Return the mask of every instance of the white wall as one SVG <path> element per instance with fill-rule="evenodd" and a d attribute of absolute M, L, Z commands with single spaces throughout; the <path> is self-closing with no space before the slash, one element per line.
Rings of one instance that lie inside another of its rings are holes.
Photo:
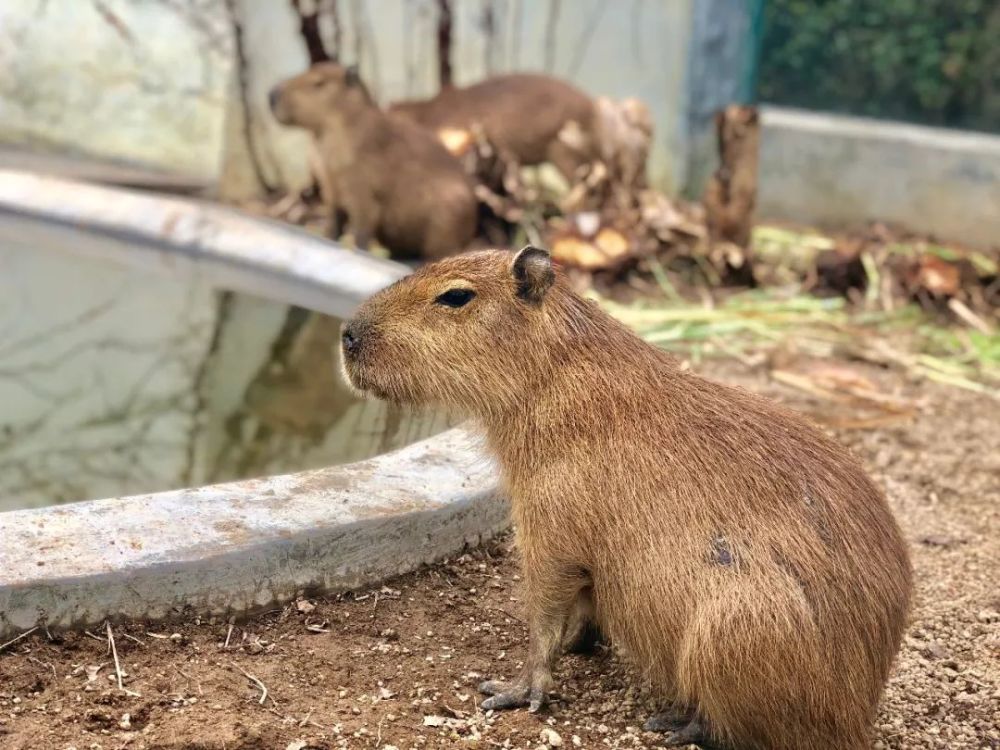
<path fill-rule="evenodd" d="M 915 231 L 972 245 L 991 247 L 1000 246 L 1000 137 L 989 135 L 771 107 L 763 109 L 758 210 L 761 217 L 834 227 L 853 226 L 874 220 L 896 223 Z"/>
<path fill-rule="evenodd" d="M 131 161 L 221 182 L 224 195 L 237 198 L 260 190 L 257 172 L 272 186 L 299 187 L 307 179 L 303 134 L 278 126 L 270 117 L 265 96 L 274 83 L 305 68 L 306 53 L 288 0 L 232 0 L 231 11 L 225 0 L 103 0 L 100 4 L 73 0 L 0 2 L 0 142 L 29 144 Z M 599 0 L 454 0 L 453 65 L 457 83 L 469 83 L 493 72 L 518 69 L 545 71 L 569 79 L 593 95 L 640 96 L 650 105 L 658 125 L 650 175 L 661 187 L 674 188 L 683 175 L 685 83 L 692 0 L 639 0 L 622 4 Z M 432 94 L 437 87 L 436 0 L 339 1 L 342 61 L 357 63 L 381 100 Z M 234 29 L 237 23 L 242 32 L 248 107 L 244 108 L 240 89 Z M 332 17 L 324 15 L 322 29 L 333 47 Z M 253 149 L 248 148 L 243 116 L 248 110 Z M 492 8 L 493 28 L 489 32 L 483 12 Z"/>
<path fill-rule="evenodd" d="M 453 0 L 454 19 L 452 64 L 457 85 L 472 83 L 498 71 L 525 70 L 545 72 L 571 81 L 590 94 L 622 98 L 635 95 L 648 102 L 657 126 L 650 175 L 657 184 L 673 189 L 686 139 L 683 134 L 687 59 L 693 0 L 643 0 L 624 2 L 597 0 L 514 0 L 486 3 L 475 0 Z M 376 3 L 346 3 L 342 26 L 346 32 L 341 56 L 352 62 L 357 58 L 357 29 L 377 29 L 360 47 L 362 71 L 384 100 L 433 94 L 437 88 L 436 23 L 435 1 L 381 0 Z M 485 23 L 484 11 L 492 7 L 492 32 Z M 363 16 L 356 19 L 350 10 L 361 9 Z"/>
<path fill-rule="evenodd" d="M 99 3 L 58 0 L 43 2 L 17 0 L 0 3 L 0 141 L 82 153 L 165 168 L 208 179 L 217 178 L 222 151 L 223 127 L 232 58 L 232 45 L 224 4 L 216 0 L 179 0 L 175 2 L 106 0 Z"/>

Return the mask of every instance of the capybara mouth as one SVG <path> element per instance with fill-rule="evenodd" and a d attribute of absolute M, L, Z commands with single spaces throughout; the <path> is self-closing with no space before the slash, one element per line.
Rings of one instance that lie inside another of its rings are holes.
<path fill-rule="evenodd" d="M 370 385 L 361 366 L 356 357 L 352 356 L 341 347 L 341 373 L 343 379 L 350 389 L 360 396 L 365 396 L 369 395 L 370 389 Z"/>
<path fill-rule="evenodd" d="M 279 102 L 271 107 L 272 114 L 277 122 L 283 125 L 294 125 L 281 103 Z"/>
<path fill-rule="evenodd" d="M 359 398 L 379 400 L 390 400 L 390 394 L 374 380 L 358 354 L 350 354 L 341 346 L 341 371 L 342 377 L 350 390 Z"/>
<path fill-rule="evenodd" d="M 268 101 L 270 110 L 275 119 L 280 123 L 284 125 L 291 125 L 290 119 L 286 110 L 280 87 L 277 86 L 268 93 Z"/>

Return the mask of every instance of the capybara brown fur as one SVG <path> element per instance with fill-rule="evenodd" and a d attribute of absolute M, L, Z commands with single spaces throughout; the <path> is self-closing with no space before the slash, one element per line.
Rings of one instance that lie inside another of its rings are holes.
<path fill-rule="evenodd" d="M 758 396 L 698 377 L 571 290 L 544 251 L 529 247 L 519 252 L 485 251 L 461 255 L 425 267 L 369 299 L 341 331 L 345 374 L 355 390 L 387 401 L 457 409 L 479 424 L 498 463 L 511 504 L 523 569 L 530 638 L 524 671 L 511 683 L 484 682 L 484 708 L 541 707 L 553 685 L 551 674 L 568 622 L 581 610 L 640 668 L 664 705 L 647 726 L 669 732 L 665 742 L 747 750 L 860 750 L 867 747 L 876 708 L 907 620 L 912 581 L 907 548 L 884 497 L 850 453 L 799 417 Z"/>
<path fill-rule="evenodd" d="M 456 158 L 448 152 L 435 136 L 405 118 L 390 117 L 376 104 L 355 69 L 334 63 L 321 63 L 273 88 L 270 98 L 272 110 L 278 122 L 308 129 L 314 134 L 327 178 L 331 216 L 337 232 L 337 214 L 342 212 L 358 246 L 365 248 L 374 237 L 398 258 L 436 259 L 465 249 L 475 234 L 479 208 L 471 181 Z"/>
<path fill-rule="evenodd" d="M 468 130 L 479 125 L 491 143 L 504 155 L 526 166 L 549 162 L 570 180 L 580 167 L 593 161 L 599 154 L 598 120 L 594 102 L 577 88 L 554 77 L 538 74 L 514 73 L 495 76 L 467 87 L 447 86 L 431 99 L 402 101 L 391 104 L 388 111 L 407 117 L 433 131 L 449 128 Z"/>

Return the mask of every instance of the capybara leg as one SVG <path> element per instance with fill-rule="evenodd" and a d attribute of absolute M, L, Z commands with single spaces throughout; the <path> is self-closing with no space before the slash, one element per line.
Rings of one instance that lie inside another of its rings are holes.
<path fill-rule="evenodd" d="M 347 222 L 345 213 L 342 209 L 334 208 L 331 213 L 329 222 L 328 233 L 329 238 L 334 241 L 339 240 L 343 233 Z"/>
<path fill-rule="evenodd" d="M 529 655 L 522 674 L 515 682 L 509 684 L 493 680 L 482 683 L 479 687 L 480 692 L 490 695 L 482 704 L 483 710 L 500 710 L 528 706 L 531 712 L 538 712 L 546 702 L 553 685 L 551 670 L 560 645 L 565 616 L 537 615 L 531 618 L 529 641 Z"/>
<path fill-rule="evenodd" d="M 530 620 L 529 655 L 521 675 L 513 684 L 507 684 L 496 681 L 486 681 L 479 686 L 480 691 L 491 696 L 482 703 L 483 710 L 500 710 L 528 706 L 530 712 L 537 712 L 546 702 L 553 685 L 551 671 L 559 648 L 566 615 L 565 611 L 558 615 L 544 612 L 532 614 Z"/>
<path fill-rule="evenodd" d="M 596 622 L 596 613 L 593 598 L 593 589 L 588 586 L 580 591 L 567 624 L 565 636 L 563 640 L 564 652 L 581 655 L 592 655 L 596 653 L 598 646 L 606 645 L 606 640 Z"/>
<path fill-rule="evenodd" d="M 529 640 L 528 657 L 520 677 L 512 685 L 494 681 L 483 682 L 479 687 L 480 691 L 491 696 L 482 703 L 483 710 L 497 710 L 528 706 L 531 712 L 537 712 L 545 704 L 553 686 L 552 669 L 559 653 L 567 620 L 581 590 L 587 583 L 587 579 L 550 562 L 531 561 L 527 555 L 525 561 L 525 577 L 529 623 Z"/>
<path fill-rule="evenodd" d="M 349 226 L 356 247 L 364 250 L 368 249 L 376 235 L 379 224 L 380 212 L 374 196 L 367 193 L 356 193 L 349 197 L 345 195 L 343 204 Z"/>
<path fill-rule="evenodd" d="M 734 746 L 767 748 L 773 750 L 855 750 L 867 746 L 866 733 L 875 699 L 870 676 L 856 655 L 865 653 L 862 647 L 852 652 L 853 643 L 841 642 L 842 663 L 831 663 L 824 652 L 824 639 L 831 640 L 831 634 L 822 632 L 810 614 L 808 602 L 793 580 L 755 587 L 749 580 L 734 577 L 732 585 L 713 599 L 703 601 L 685 636 L 678 671 L 682 694 L 697 705 L 699 714 L 716 736 L 726 736 Z"/>
<path fill-rule="evenodd" d="M 547 152 L 546 158 L 566 179 L 571 185 L 580 179 L 579 171 L 582 166 L 589 163 L 588 155 L 571 145 L 556 138 L 550 145 Z"/>

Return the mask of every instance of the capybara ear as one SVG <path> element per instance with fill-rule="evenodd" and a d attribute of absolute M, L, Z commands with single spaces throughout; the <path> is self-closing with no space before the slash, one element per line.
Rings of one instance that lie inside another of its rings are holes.
<path fill-rule="evenodd" d="M 517 284 L 517 295 L 521 298 L 534 304 L 539 304 L 556 279 L 549 253 L 542 249 L 533 246 L 527 245 L 518 252 L 513 260 L 512 274 Z"/>
<path fill-rule="evenodd" d="M 345 68 L 345 83 L 349 86 L 357 86 L 361 81 L 358 67 L 355 63 L 354 65 L 350 65 Z"/>

